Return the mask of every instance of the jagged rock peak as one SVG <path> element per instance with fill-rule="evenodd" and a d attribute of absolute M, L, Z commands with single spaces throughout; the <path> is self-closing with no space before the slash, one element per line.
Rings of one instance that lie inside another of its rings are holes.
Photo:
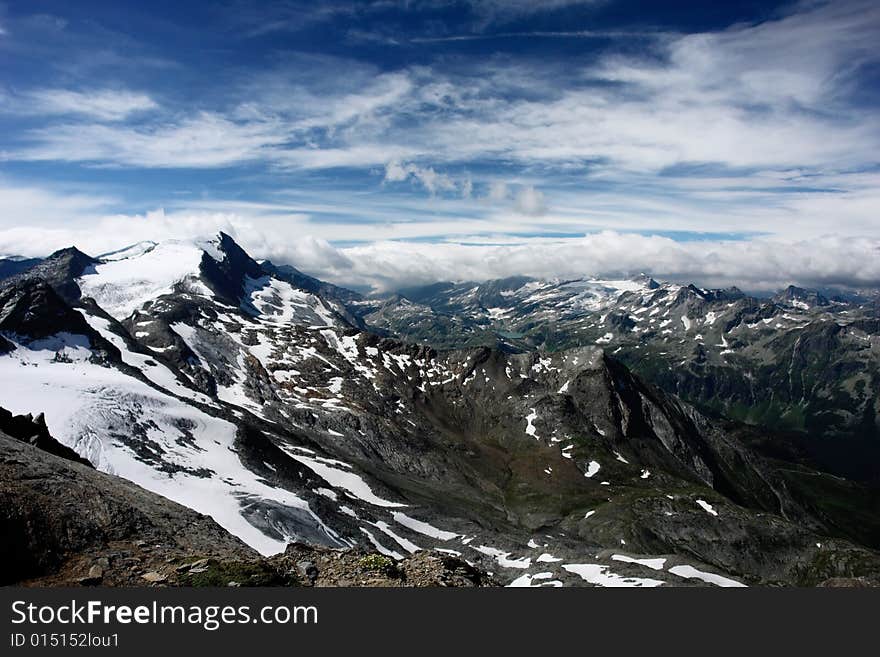
<path fill-rule="evenodd" d="M 89 461 L 81 457 L 72 449 L 62 444 L 52 437 L 47 426 L 44 414 L 40 413 L 35 417 L 30 414 L 22 415 L 15 415 L 7 409 L 0 407 L 0 431 L 11 437 L 34 446 L 44 451 L 74 462 L 93 467 Z"/>
<path fill-rule="evenodd" d="M 774 301 L 785 303 L 798 302 L 804 303 L 812 305 L 824 306 L 829 304 L 828 299 L 817 291 L 799 287 L 794 285 L 789 285 L 787 288 L 773 298 Z"/>
<path fill-rule="evenodd" d="M 633 281 L 645 285 L 647 288 L 652 290 L 660 288 L 660 284 L 654 279 L 649 275 L 645 273 L 640 273 L 632 278 Z"/>
<path fill-rule="evenodd" d="M 252 258 L 226 233 L 220 232 L 215 240 L 210 243 L 216 248 L 205 250 L 200 265 L 200 269 L 203 279 L 219 296 L 236 305 L 240 304 L 244 293 L 247 278 L 256 279 L 266 276 L 266 271 Z"/>
<path fill-rule="evenodd" d="M 75 280 L 100 261 L 84 253 L 75 247 L 71 246 L 54 252 L 46 258 L 10 280 L 17 281 L 31 279 L 41 279 L 45 281 L 64 299 L 69 302 L 74 302 L 80 298 L 81 292 Z"/>

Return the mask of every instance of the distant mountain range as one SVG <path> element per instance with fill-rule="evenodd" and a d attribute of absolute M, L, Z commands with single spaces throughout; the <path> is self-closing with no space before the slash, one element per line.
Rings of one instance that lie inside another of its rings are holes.
<path fill-rule="evenodd" d="M 880 320 L 876 303 L 836 300 L 793 287 L 766 301 L 732 290 L 707 290 L 649 279 L 541 281 L 521 277 L 483 283 L 443 283 L 374 299 L 325 283 L 288 266 L 256 261 L 223 233 L 205 242 L 144 242 L 95 258 L 70 247 L 19 268 L 0 260 L 0 405 L 15 414 L 42 413 L 53 438 L 100 469 L 210 517 L 225 530 L 264 555 L 280 553 L 292 541 L 330 548 L 375 550 L 394 562 L 421 553 L 460 558 L 501 583 L 522 586 L 600 585 L 613 586 L 880 583 L 880 497 L 878 487 Z M 72 545 L 43 574 L 81 556 Z M 18 536 L 7 509 L 7 535 Z"/>
<path fill-rule="evenodd" d="M 445 349 L 486 345 L 516 353 L 536 350 L 557 351 L 585 344 L 597 344 L 652 384 L 700 407 L 704 411 L 779 431 L 796 432 L 795 443 L 825 467 L 843 475 L 880 482 L 880 304 L 875 300 L 830 299 L 817 292 L 792 286 L 771 298 L 750 297 L 736 288 L 712 289 L 658 282 L 644 275 L 631 280 L 576 280 L 547 282 L 521 277 L 477 283 L 441 283 L 378 299 L 363 299 L 355 305 L 367 325 L 400 338 Z"/>

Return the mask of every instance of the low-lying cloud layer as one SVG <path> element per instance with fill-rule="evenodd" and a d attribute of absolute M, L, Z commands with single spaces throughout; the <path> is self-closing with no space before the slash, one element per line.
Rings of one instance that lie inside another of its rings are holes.
<path fill-rule="evenodd" d="M 363 290 L 385 291 L 439 280 L 476 281 L 523 274 L 540 278 L 617 277 L 648 273 L 659 279 L 716 287 L 736 286 L 748 290 L 777 290 L 791 283 L 805 286 L 880 289 L 880 240 L 829 235 L 807 240 L 788 240 L 768 237 L 745 240 L 677 241 L 668 237 L 606 231 L 565 239 L 536 238 L 480 237 L 471 242 L 428 242 L 382 241 L 346 247 L 335 246 L 324 239 L 302 234 L 286 220 L 266 230 L 264 222 L 255 223 L 236 214 L 167 214 L 161 211 L 141 216 L 107 216 L 89 227 L 36 230 L 22 227 L 0 231 L 0 253 L 36 256 L 73 244 L 93 255 L 108 252 L 141 240 L 204 239 L 221 230 L 230 234 L 256 258 L 288 263 L 322 279 Z M 129 242 L 121 242 L 119 235 L 126 235 Z"/>

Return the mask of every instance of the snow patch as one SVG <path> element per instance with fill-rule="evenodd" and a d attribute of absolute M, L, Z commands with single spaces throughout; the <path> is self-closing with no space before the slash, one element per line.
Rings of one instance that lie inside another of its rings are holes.
<path fill-rule="evenodd" d="M 666 582 L 648 578 L 626 577 L 610 572 L 607 566 L 599 564 L 565 564 L 561 568 L 579 576 L 584 580 L 596 586 L 605 587 L 654 587 L 661 586 Z"/>
<path fill-rule="evenodd" d="M 714 510 L 713 506 L 704 500 L 700 499 L 696 499 L 696 504 L 700 506 L 703 510 L 712 515 L 718 517 L 718 511 Z"/>
<path fill-rule="evenodd" d="M 666 558 L 636 558 L 625 555 L 615 554 L 610 558 L 616 561 L 641 565 L 658 571 L 663 569 L 666 562 Z"/>
<path fill-rule="evenodd" d="M 306 466 L 332 486 L 346 491 L 355 497 L 372 505 L 386 508 L 405 507 L 406 504 L 394 502 L 381 498 L 375 494 L 362 477 L 351 471 L 340 469 L 338 465 L 348 466 L 337 461 L 315 457 L 301 453 L 291 446 L 281 445 L 282 449 L 292 458 Z"/>
<path fill-rule="evenodd" d="M 447 541 L 460 536 L 454 533 L 439 529 L 428 523 L 410 517 L 401 512 L 393 512 L 392 516 L 394 521 L 411 530 L 424 535 L 440 540 Z"/>
<path fill-rule="evenodd" d="M 668 572 L 680 577 L 689 579 L 694 578 L 722 587 L 746 587 L 746 585 L 735 580 L 712 573 L 701 571 L 689 565 L 680 565 L 669 568 Z"/>

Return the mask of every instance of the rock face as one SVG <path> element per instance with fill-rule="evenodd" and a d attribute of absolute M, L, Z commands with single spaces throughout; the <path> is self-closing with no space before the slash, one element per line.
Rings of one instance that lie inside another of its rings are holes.
<path fill-rule="evenodd" d="M 6 279 L 21 273 L 30 269 L 40 262 L 40 258 L 31 258 L 15 257 L 13 258 L 0 258 L 0 280 Z"/>
<path fill-rule="evenodd" d="M 0 526 L 4 539 L 0 544 L 0 583 L 9 584 L 57 573 L 73 556 L 88 555 L 94 562 L 117 554 L 119 561 L 128 560 L 131 569 L 138 570 L 155 561 L 192 553 L 244 558 L 253 557 L 254 553 L 240 541 L 223 530 L 212 520 L 119 478 L 96 471 L 90 467 L 49 453 L 0 433 Z M 145 546 L 157 546 L 148 552 Z M 116 563 L 120 569 L 129 567 Z"/>
<path fill-rule="evenodd" d="M 28 278 L 3 287 L 0 293 L 0 331 L 9 332 L 18 332 L 31 338 L 43 338 L 51 336 L 62 330 L 83 335 L 92 335 L 93 333 L 81 316 L 62 299 L 51 285 L 41 279 Z"/>
<path fill-rule="evenodd" d="M 27 280 L 38 279 L 44 281 L 54 288 L 57 293 L 67 301 L 74 302 L 79 299 L 81 292 L 75 280 L 96 263 L 94 259 L 72 246 L 55 252 L 46 258 L 37 262 L 13 278 L 13 280 Z"/>
<path fill-rule="evenodd" d="M 172 546 L 164 561 L 150 560 L 136 543 L 112 554 L 142 561 L 129 580 L 113 580 L 115 570 L 87 559 L 66 570 L 56 554 L 23 568 L 46 573 L 55 568 L 94 581 L 100 566 L 102 583 L 271 583 L 340 584 L 485 583 L 491 581 L 519 586 L 572 585 L 816 584 L 832 578 L 879 578 L 880 502 L 876 489 L 815 470 L 809 453 L 795 450 L 787 437 L 704 413 L 632 372 L 612 342 L 619 335 L 634 336 L 681 327 L 668 349 L 695 349 L 689 367 L 721 365 L 712 345 L 711 328 L 778 312 L 751 303 L 739 290 L 711 291 L 640 281 L 568 284 L 549 290 L 527 279 L 504 280 L 484 290 L 444 285 L 385 310 L 416 318 L 440 297 L 447 299 L 423 325 L 445 316 L 453 338 L 461 325 L 484 330 L 467 310 L 451 314 L 451 308 L 483 308 L 493 322 L 515 307 L 524 321 L 494 335 L 492 345 L 443 350 L 362 330 L 351 314 L 372 322 L 369 301 L 285 269 L 255 262 L 225 234 L 208 243 L 145 243 L 93 260 L 67 281 L 27 273 L 0 286 L 0 329 L 7 345 L 0 359 L 0 384 L 8 391 L 2 403 L 14 413 L 44 412 L 51 435 L 104 472 L 123 474 L 141 487 L 202 513 L 266 557 L 258 567 L 233 565 L 249 557 L 209 552 L 199 536 L 175 538 L 176 527 L 154 521 L 147 508 L 137 517 L 82 502 L 88 528 L 71 535 L 101 535 L 103 543 L 116 545 L 144 533 L 148 545 Z M 529 349 L 536 335 L 551 339 L 546 322 L 560 313 L 582 328 L 557 339 L 555 351 Z M 42 528 L 12 518 L 27 556 Z M 33 519 L 62 493 L 60 479 L 33 509 Z M 680 341 L 698 328 L 706 334 L 683 347 Z M 584 312 L 602 310 L 608 317 L 583 322 Z M 731 309 L 730 317 L 710 316 L 719 303 Z M 35 495 L 26 486 L 9 495 Z"/>

